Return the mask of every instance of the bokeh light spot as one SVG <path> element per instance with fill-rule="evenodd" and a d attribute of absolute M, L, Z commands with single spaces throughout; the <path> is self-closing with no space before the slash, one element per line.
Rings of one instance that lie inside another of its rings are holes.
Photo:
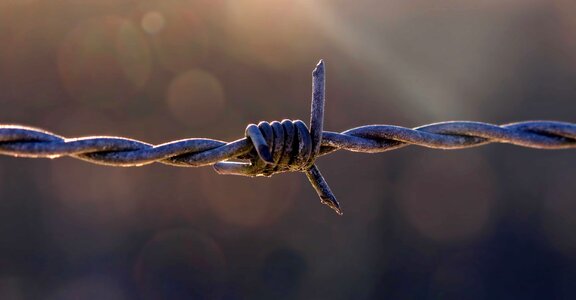
<path fill-rule="evenodd" d="M 264 65 L 269 68 L 286 69 L 298 62 L 308 60 L 310 55 L 319 45 L 314 40 L 318 31 L 306 29 L 310 27 L 310 20 L 306 14 L 301 13 L 301 1 L 287 0 L 278 0 L 265 5 L 261 0 L 251 0 L 247 1 L 227 1 L 226 16 L 224 23 L 230 40 L 234 42 L 234 47 L 228 47 L 229 54 L 237 57 L 241 60 Z"/>
<path fill-rule="evenodd" d="M 122 18 L 113 16 L 106 16 L 85 21 L 79 25 L 67 35 L 60 47 L 58 55 L 58 65 L 62 81 L 67 91 L 74 99 L 99 105 L 113 105 L 118 101 L 125 101 L 137 88 L 142 86 L 148 77 L 150 70 L 150 56 L 147 45 L 134 25 Z"/>
<path fill-rule="evenodd" d="M 118 246 L 125 237 L 126 232 L 136 223 L 137 211 L 139 198 L 135 185 L 139 180 L 138 172 L 134 172 L 128 169 L 91 168 L 69 160 L 54 164 L 51 170 L 50 183 L 53 187 L 54 206 L 57 207 L 45 221 L 45 229 L 53 238 L 57 245 L 61 246 L 61 251 L 67 255 L 70 261 L 79 260 L 85 255 L 90 255 L 103 251 L 110 251 Z M 87 234 L 91 238 L 86 238 Z"/>
<path fill-rule="evenodd" d="M 425 236 L 432 239 L 442 241 L 453 241 L 473 238 L 482 232 L 488 224 L 495 201 L 493 184 L 491 180 L 493 176 L 490 170 L 480 157 L 471 153 L 464 153 L 456 154 L 451 152 L 444 155 L 425 154 L 419 159 L 415 159 L 411 165 L 406 166 L 400 185 L 399 205 L 409 223 Z"/>
<path fill-rule="evenodd" d="M 161 13 L 154 11 L 150 11 L 152 12 L 148 12 L 142 17 L 141 24 L 141 25 L 144 30 L 145 31 L 150 34 L 155 34 L 161 31 L 164 26 L 165 21 L 164 17 Z"/>
<path fill-rule="evenodd" d="M 111 278 L 110 274 L 105 274 L 109 276 L 99 275 L 95 275 L 83 277 L 79 279 L 74 279 L 68 282 L 58 289 L 54 294 L 46 299 L 53 300 L 96 299 L 101 299 L 116 300 L 127 299 L 121 286 L 118 281 Z"/>
<path fill-rule="evenodd" d="M 213 174 L 202 176 L 202 191 L 209 202 L 209 206 L 220 219 L 233 224 L 249 227 L 255 227 L 269 225 L 276 221 L 291 208 L 295 197 L 301 186 L 295 176 L 300 174 L 282 174 L 282 177 L 278 176 L 267 178 L 259 178 L 256 180 L 253 178 L 246 178 L 235 176 L 222 176 L 216 179 Z M 272 195 L 272 197 L 265 197 L 265 195 Z"/>
<path fill-rule="evenodd" d="M 551 244 L 559 251 L 568 256 L 576 257 L 576 237 L 574 233 L 576 230 L 576 216 L 574 212 L 576 208 L 576 188 L 573 177 L 565 176 L 574 170 L 570 166 L 559 167 L 558 172 L 552 175 L 545 176 L 545 180 L 540 182 L 546 185 L 544 203 L 542 211 L 543 225 L 544 231 Z"/>
<path fill-rule="evenodd" d="M 21 278 L 14 276 L 9 276 L 3 275 L 5 276 L 0 277 L 0 299 L 24 299 L 24 291 L 22 287 L 23 286 Z"/>
<path fill-rule="evenodd" d="M 170 111 L 178 121 L 190 126 L 197 126 L 211 123 L 221 118 L 223 110 L 225 106 L 225 97 L 223 87 L 219 79 L 210 73 L 199 69 L 190 70 L 179 75 L 170 83 L 167 93 L 167 103 Z"/>
<path fill-rule="evenodd" d="M 276 250 L 268 255 L 265 260 L 261 273 L 261 280 L 264 284 L 262 286 L 262 293 L 259 298 L 266 299 L 293 299 L 297 298 L 303 279 L 308 271 L 308 264 L 301 252 L 288 248 L 283 248 Z"/>
<path fill-rule="evenodd" d="M 154 13 L 145 13 L 142 19 L 142 25 L 146 31 L 160 27 L 156 33 L 150 36 L 152 46 L 158 59 L 159 64 L 165 69 L 175 72 L 180 72 L 197 67 L 202 63 L 210 52 L 211 40 L 211 35 L 203 18 L 198 12 L 202 10 L 197 7 L 196 1 L 178 0 L 168 0 L 164 1 L 159 1 L 146 7 L 146 11 L 153 11 Z"/>
<path fill-rule="evenodd" d="M 143 248 L 137 260 L 135 268 L 135 276 L 144 299 L 220 299 L 223 295 L 226 276 L 226 266 L 224 254 L 218 244 L 210 237 L 202 233 L 189 229 L 173 229 L 157 233 Z"/>
<path fill-rule="evenodd" d="M 142 88 L 146 83 L 150 75 L 151 69 L 151 52 L 147 43 L 144 35 L 140 32 L 135 24 L 130 22 L 123 22 L 118 33 L 116 43 L 117 59 L 126 77 L 135 87 Z"/>

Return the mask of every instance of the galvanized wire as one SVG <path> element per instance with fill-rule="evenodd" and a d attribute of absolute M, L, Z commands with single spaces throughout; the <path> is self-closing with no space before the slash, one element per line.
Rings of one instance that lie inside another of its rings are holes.
<path fill-rule="evenodd" d="M 430 124 L 411 129 L 392 125 L 373 125 L 363 126 L 340 132 L 323 131 L 323 123 L 325 95 L 325 81 L 324 64 L 321 60 L 313 72 L 313 91 L 310 131 L 302 121 L 262 122 L 248 125 L 245 133 L 246 137 L 230 142 L 201 138 L 191 138 L 155 145 L 129 138 L 108 136 L 93 136 L 77 138 L 66 138 L 38 128 L 15 125 L 0 125 L 0 154 L 18 157 L 49 158 L 69 156 L 97 164 L 128 167 L 145 165 L 156 162 L 180 167 L 196 167 L 213 165 L 217 173 L 250 176 L 270 176 L 279 172 L 294 171 L 304 171 L 323 202 L 341 214 L 340 206 L 314 162 L 317 157 L 339 150 L 368 153 L 384 152 L 412 145 L 438 149 L 461 149 L 493 143 L 505 143 L 537 149 L 561 149 L 576 148 L 576 124 L 556 121 L 529 121 L 499 125 L 467 121 L 455 121 Z"/>

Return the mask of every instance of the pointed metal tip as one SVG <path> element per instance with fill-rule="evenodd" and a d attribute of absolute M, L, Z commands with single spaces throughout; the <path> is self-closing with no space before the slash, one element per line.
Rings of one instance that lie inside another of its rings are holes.
<path fill-rule="evenodd" d="M 327 198 L 325 199 L 321 199 L 321 203 L 325 205 L 326 205 L 333 210 L 339 215 L 343 215 L 343 212 L 339 204 L 335 198 Z"/>
<path fill-rule="evenodd" d="M 324 66 L 324 60 L 322 59 L 320 59 L 315 68 L 313 72 L 314 75 L 314 73 L 323 72 Z"/>
<path fill-rule="evenodd" d="M 343 214 L 342 210 L 339 208 L 333 208 L 335 207 L 331 208 L 340 216 L 344 215 Z"/>

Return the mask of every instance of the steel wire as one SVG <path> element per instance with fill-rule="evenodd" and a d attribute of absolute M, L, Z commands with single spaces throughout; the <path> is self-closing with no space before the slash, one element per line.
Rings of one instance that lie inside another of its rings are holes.
<path fill-rule="evenodd" d="M 323 202 L 341 215 L 341 207 L 314 163 L 316 157 L 340 150 L 368 153 L 378 153 L 397 149 L 410 145 L 439 149 L 459 149 L 479 146 L 491 143 L 506 143 L 524 147 L 542 149 L 561 149 L 576 148 L 576 124 L 556 121 L 527 121 L 502 125 L 465 121 L 454 121 L 429 124 L 411 129 L 392 125 L 367 125 L 340 132 L 323 131 L 325 92 L 325 75 L 324 64 L 321 60 L 313 72 L 313 86 L 310 131 L 302 121 L 263 122 L 249 125 L 246 130 L 246 137 L 230 142 L 204 138 L 189 138 L 156 145 L 128 138 L 111 136 L 92 136 L 76 138 L 67 138 L 38 128 L 16 125 L 0 125 L 0 154 L 17 157 L 50 158 L 69 156 L 97 164 L 126 167 L 147 165 L 156 162 L 173 166 L 194 167 L 213 165 L 217 173 L 251 176 L 267 176 L 286 171 L 304 171 Z"/>

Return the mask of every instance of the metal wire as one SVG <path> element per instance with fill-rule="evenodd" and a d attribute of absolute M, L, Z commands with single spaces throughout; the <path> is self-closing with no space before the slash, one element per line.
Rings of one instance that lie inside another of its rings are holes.
<path fill-rule="evenodd" d="M 231 142 L 200 138 L 191 138 L 155 145 L 128 138 L 107 136 L 93 136 L 77 138 L 66 138 L 41 129 L 16 125 L 0 125 L 0 154 L 17 157 L 50 158 L 69 156 L 97 164 L 128 167 L 145 165 L 156 162 L 180 167 L 196 167 L 212 165 L 219 174 L 226 174 L 250 176 L 268 176 L 285 171 L 301 171 L 305 173 L 320 197 L 322 202 L 342 215 L 340 205 L 314 163 L 317 157 L 339 150 L 369 153 L 389 151 L 411 145 L 440 149 L 461 149 L 493 143 L 507 143 L 525 147 L 543 149 L 561 149 L 576 148 L 576 124 L 556 121 L 529 121 L 500 125 L 467 121 L 456 121 L 436 123 L 413 128 L 388 125 L 371 125 L 358 127 L 342 132 L 323 131 L 325 92 L 325 69 L 322 59 L 313 71 L 313 95 L 312 99 L 310 131 L 303 121 L 262 122 L 248 125 L 244 138 Z"/>

